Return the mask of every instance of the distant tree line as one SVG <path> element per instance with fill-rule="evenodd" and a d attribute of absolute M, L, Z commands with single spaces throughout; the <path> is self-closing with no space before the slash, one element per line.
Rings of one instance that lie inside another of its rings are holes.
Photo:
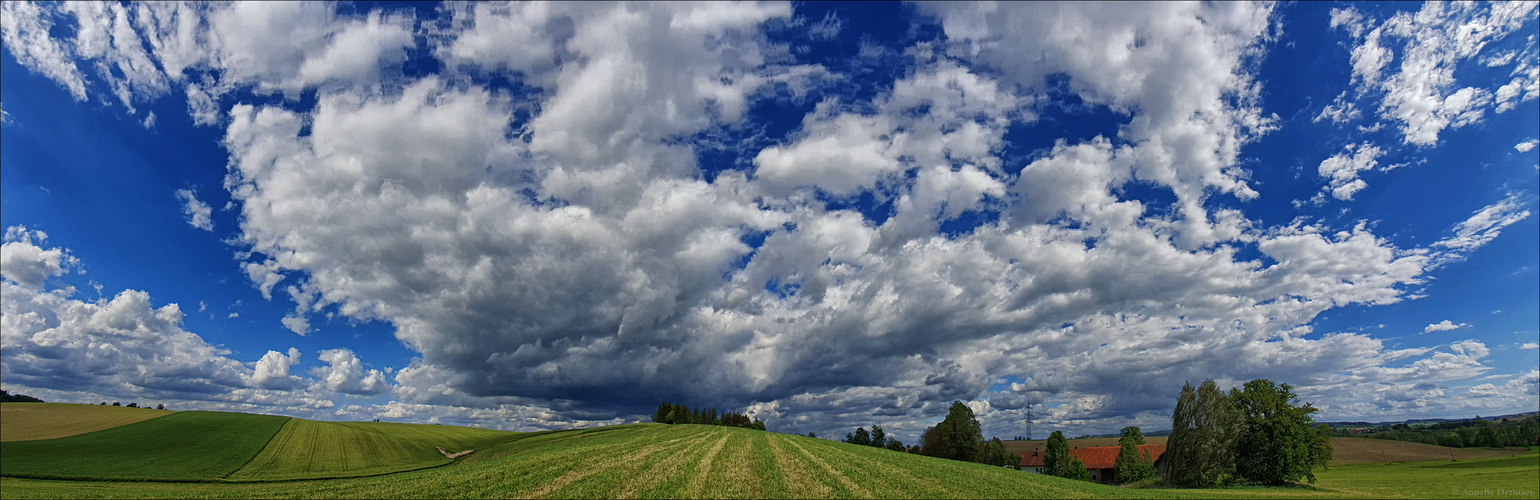
<path fill-rule="evenodd" d="M 4 390 L 0 390 L 0 402 L 44 402 L 43 400 L 26 395 L 18 394 L 13 395 Z"/>
<path fill-rule="evenodd" d="M 997 438 L 986 441 L 982 438 L 981 426 L 970 408 L 959 401 L 954 401 L 943 421 L 934 426 L 929 427 L 922 433 L 919 444 L 907 447 L 897 439 L 887 435 L 880 425 L 873 425 L 870 432 L 862 427 L 847 435 L 843 442 L 941 458 L 1016 468 L 1021 462 L 1021 456 L 1006 451 L 1003 442 Z"/>
<path fill-rule="evenodd" d="M 1209 486 L 1239 484 L 1278 485 L 1302 479 L 1314 484 L 1313 468 L 1326 467 L 1332 459 L 1331 430 L 1325 425 L 1312 427 L 1313 420 L 1309 415 L 1318 410 L 1309 404 L 1298 405 L 1291 386 L 1257 378 L 1226 394 L 1210 379 L 1195 390 L 1190 384 L 1184 384 L 1173 414 L 1173 424 L 1166 451 L 1155 466 L 1162 482 L 1179 486 Z"/>
<path fill-rule="evenodd" d="M 713 407 L 705 410 L 687 407 L 681 404 L 664 402 L 659 405 L 653 417 L 653 422 L 668 424 L 689 424 L 714 425 L 762 430 L 766 430 L 765 423 L 756 418 L 752 419 L 744 414 L 733 412 L 719 413 L 717 409 Z"/>
<path fill-rule="evenodd" d="M 1414 428 L 1404 423 L 1397 424 L 1367 433 L 1351 433 L 1341 430 L 1333 430 L 1333 435 L 1341 437 L 1361 437 L 1412 442 L 1451 447 L 1508 447 L 1540 445 L 1540 416 L 1531 415 L 1521 418 L 1494 420 L 1473 419 L 1465 421 L 1443 422 Z"/>
<path fill-rule="evenodd" d="M 130 402 L 125 406 L 130 408 L 140 408 L 139 403 Z M 164 410 L 165 408 L 164 404 L 159 404 L 154 408 L 160 410 Z M 110 406 L 124 406 L 119 402 L 113 402 Z M 109 405 L 104 401 L 99 404 L 103 406 Z M 150 408 L 147 404 L 141 408 L 149 409 Z"/>

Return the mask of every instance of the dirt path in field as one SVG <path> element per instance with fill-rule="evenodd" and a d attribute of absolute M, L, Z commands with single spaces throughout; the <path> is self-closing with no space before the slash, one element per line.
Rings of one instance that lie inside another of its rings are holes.
<path fill-rule="evenodd" d="M 461 451 L 454 453 L 447 452 L 444 448 L 440 447 L 436 449 L 446 457 L 452 460 L 456 459 L 463 456 L 470 454 L 475 451 L 474 449 Z"/>

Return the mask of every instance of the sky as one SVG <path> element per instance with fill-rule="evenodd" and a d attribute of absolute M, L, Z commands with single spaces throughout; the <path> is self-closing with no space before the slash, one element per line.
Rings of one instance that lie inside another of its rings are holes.
<path fill-rule="evenodd" d="M 340 420 L 376 419 L 532 430 L 646 421 L 660 401 L 748 412 L 775 431 L 835 436 L 875 423 L 910 444 L 955 401 L 967 402 L 991 437 L 1032 436 L 1114 433 L 1126 425 L 1165 430 L 1181 385 L 1212 379 L 1229 388 L 1259 377 L 1287 384 L 1326 421 L 1391 421 L 1504 414 L 1540 410 L 1540 228 L 1534 215 L 1540 195 L 1540 27 L 1535 3 L 739 3 L 412 4 L 248 2 L 230 4 L 0 3 L 0 226 L 4 227 L 0 312 L 0 380 L 6 390 L 62 402 L 126 402 Z"/>

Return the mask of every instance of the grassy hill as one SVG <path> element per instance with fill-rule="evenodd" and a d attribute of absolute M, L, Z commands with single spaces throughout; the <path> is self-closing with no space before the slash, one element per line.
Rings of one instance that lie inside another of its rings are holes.
<path fill-rule="evenodd" d="M 172 411 L 99 405 L 87 405 L 56 403 L 26 403 L 8 402 L 0 404 L 0 442 L 27 441 L 59 438 L 112 428 L 171 414 Z"/>

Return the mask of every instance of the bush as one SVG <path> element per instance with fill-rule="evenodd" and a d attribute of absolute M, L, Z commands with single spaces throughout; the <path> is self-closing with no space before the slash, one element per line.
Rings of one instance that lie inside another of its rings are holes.
<path fill-rule="evenodd" d="M 1089 472 L 1085 467 L 1079 457 L 1074 457 L 1068 465 L 1065 477 L 1073 480 L 1090 481 Z"/>

